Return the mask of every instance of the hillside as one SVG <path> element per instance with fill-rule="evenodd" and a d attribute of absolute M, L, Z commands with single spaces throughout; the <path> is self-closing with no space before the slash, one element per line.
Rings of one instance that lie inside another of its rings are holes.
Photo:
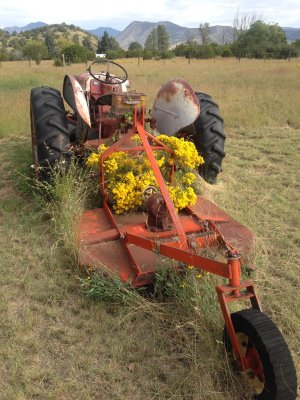
<path fill-rule="evenodd" d="M 127 49 L 131 42 L 137 42 L 143 45 L 151 31 L 159 25 L 164 25 L 169 36 L 170 47 L 174 47 L 177 44 L 185 42 L 190 39 L 201 41 L 198 28 L 187 28 L 173 23 L 169 21 L 152 22 L 142 21 L 133 21 L 122 31 L 109 27 L 100 27 L 90 30 L 85 30 L 72 24 L 68 25 L 64 23 L 49 25 L 43 22 L 35 22 L 22 27 L 17 26 L 5 28 L 1 30 L 0 41 L 0 45 L 17 51 L 24 45 L 24 41 L 31 39 L 44 39 L 47 32 L 53 34 L 56 41 L 67 43 L 77 43 L 82 44 L 84 40 L 89 43 L 89 47 L 95 51 L 98 41 L 105 31 L 111 36 L 116 38 L 122 48 Z M 210 35 L 211 41 L 220 44 L 231 43 L 233 34 L 233 28 L 229 26 L 223 26 L 217 25 L 210 27 Z M 290 42 L 300 39 L 300 28 L 283 27 L 287 37 L 287 41 Z M 6 37 L 5 41 L 1 40 L 1 36 Z"/>
<path fill-rule="evenodd" d="M 189 38 L 200 42 L 201 41 L 198 28 L 188 28 L 180 26 L 168 21 L 163 21 L 155 23 L 149 22 L 134 21 L 129 25 L 116 37 L 122 48 L 127 49 L 130 43 L 136 41 L 143 45 L 151 31 L 159 25 L 164 25 L 169 36 L 169 42 L 171 46 L 187 41 Z M 233 33 L 233 28 L 230 26 L 223 26 L 217 25 L 215 26 L 210 26 L 210 35 L 211 41 L 220 44 L 230 43 L 232 41 Z M 288 41 L 294 41 L 300 38 L 300 28 L 293 28 L 283 27 Z"/>
<path fill-rule="evenodd" d="M 62 24 L 45 25 L 35 29 L 23 31 L 17 34 L 8 35 L 7 31 L 0 30 L 0 48 L 7 52 L 7 57 L 12 60 L 19 60 L 23 59 L 24 49 L 27 43 L 31 40 L 37 40 L 43 42 L 46 46 L 49 52 L 49 56 L 52 57 L 63 49 L 72 45 L 77 44 L 84 46 L 88 50 L 95 52 L 98 44 L 98 38 L 90 33 L 74 25 L 68 25 L 64 23 Z"/>

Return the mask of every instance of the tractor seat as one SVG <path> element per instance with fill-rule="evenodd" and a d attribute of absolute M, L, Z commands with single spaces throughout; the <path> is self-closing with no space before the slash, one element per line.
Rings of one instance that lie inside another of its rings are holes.
<path fill-rule="evenodd" d="M 100 106 L 106 106 L 104 105 L 111 106 L 112 104 L 112 93 L 108 94 L 101 95 L 97 100 L 96 99 L 95 105 Z"/>

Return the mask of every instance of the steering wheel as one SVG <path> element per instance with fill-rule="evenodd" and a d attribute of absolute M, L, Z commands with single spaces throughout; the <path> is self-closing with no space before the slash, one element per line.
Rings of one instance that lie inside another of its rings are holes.
<path fill-rule="evenodd" d="M 125 82 L 128 78 L 128 74 L 126 70 L 120 65 L 111 60 L 103 59 L 101 60 L 96 60 L 91 64 L 87 70 L 92 77 L 96 80 L 102 83 L 110 85 L 119 85 Z M 91 69 L 94 64 L 107 64 L 106 76 L 104 81 L 100 79 L 93 73 Z M 115 65 L 119 68 L 125 73 L 125 77 L 120 77 L 112 75 L 110 75 L 109 70 L 110 63 Z"/>

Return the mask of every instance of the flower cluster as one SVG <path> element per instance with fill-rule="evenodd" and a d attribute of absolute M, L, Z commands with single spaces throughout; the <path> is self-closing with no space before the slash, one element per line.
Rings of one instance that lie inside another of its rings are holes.
<path fill-rule="evenodd" d="M 195 146 L 192 142 L 183 140 L 184 138 L 179 139 L 174 136 L 159 135 L 157 138 L 158 139 L 165 144 L 174 151 L 175 158 L 174 160 L 175 164 L 179 167 L 187 167 L 191 169 L 195 169 L 198 166 L 204 163 L 204 159 L 199 155 Z"/>
<path fill-rule="evenodd" d="M 104 162 L 104 166 L 106 185 L 113 209 L 118 214 L 122 214 L 127 211 L 141 207 L 143 203 L 143 192 L 149 186 L 153 186 L 159 188 L 153 171 L 150 167 L 149 160 L 144 152 L 140 152 L 132 154 L 122 151 L 118 151 L 109 156 Z M 161 135 L 157 138 L 171 148 L 174 152 L 174 158 L 164 151 L 160 150 L 154 152 L 157 163 L 161 170 L 168 187 L 171 198 L 177 210 L 183 209 L 189 205 L 195 204 L 197 197 L 194 189 L 192 186 L 195 179 L 195 174 L 191 171 L 205 161 L 198 154 L 194 144 L 177 138 Z M 98 152 L 91 153 L 86 162 L 87 165 L 95 170 L 99 168 L 99 160 L 100 156 L 107 148 L 104 144 L 98 147 Z M 174 181 L 170 184 L 170 166 L 174 164 L 175 168 L 175 174 Z M 139 138 L 135 135 L 133 139 L 135 142 L 139 142 Z"/>

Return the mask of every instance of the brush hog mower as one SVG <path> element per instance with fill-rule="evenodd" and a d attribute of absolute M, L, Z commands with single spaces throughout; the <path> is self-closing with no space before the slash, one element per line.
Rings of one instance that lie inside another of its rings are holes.
<path fill-rule="evenodd" d="M 207 182 L 214 183 L 221 168 L 224 151 L 225 135 L 217 104 L 206 94 L 193 91 L 189 84 L 183 79 L 174 79 L 162 86 L 157 95 L 150 116 L 146 115 L 145 94 L 131 90 L 126 70 L 120 65 L 108 60 L 93 62 L 86 72 L 77 76 L 65 75 L 63 87 L 64 100 L 73 110 L 66 113 L 62 96 L 58 90 L 48 87 L 33 88 L 31 92 L 31 119 L 33 152 L 37 175 L 41 179 L 48 179 L 52 168 L 57 162 L 70 163 L 71 154 L 90 154 L 92 148 L 98 153 L 96 177 L 99 181 L 103 207 L 85 211 L 82 216 L 80 226 L 79 257 L 82 265 L 110 272 L 116 275 L 124 282 L 130 281 L 134 288 L 153 284 L 157 268 L 163 268 L 166 259 L 170 259 L 182 267 L 190 266 L 225 278 L 227 283 L 216 288 L 218 298 L 225 323 L 224 336 L 225 347 L 233 354 L 236 367 L 244 374 L 252 389 L 254 398 L 264 400 L 292 400 L 296 398 L 297 387 L 295 370 L 291 355 L 283 337 L 275 325 L 263 312 L 252 282 L 241 278 L 242 263 L 252 250 L 254 241 L 252 232 L 240 224 L 210 201 L 187 190 L 193 201 L 183 207 L 175 203 L 174 190 L 182 200 L 180 190 L 172 185 L 178 174 L 176 161 L 179 154 L 172 144 L 175 138 L 180 138 L 179 145 L 193 142 L 198 153 L 192 157 L 185 155 L 191 162 L 200 155 L 205 160 L 199 166 L 199 173 Z M 209 247 L 219 248 L 223 258 L 221 261 L 203 256 L 203 251 Z M 122 171 L 123 164 L 132 165 L 132 170 L 125 171 L 126 179 L 112 188 L 111 183 Z M 242 309 L 248 301 L 248 307 L 237 312 L 230 313 L 230 304 L 240 302 Z M 134 209 L 128 205 L 133 194 L 137 197 Z M 112 197 L 112 193 L 118 197 L 119 204 Z M 169 164 L 162 164 L 165 159 L 169 160 Z"/>

